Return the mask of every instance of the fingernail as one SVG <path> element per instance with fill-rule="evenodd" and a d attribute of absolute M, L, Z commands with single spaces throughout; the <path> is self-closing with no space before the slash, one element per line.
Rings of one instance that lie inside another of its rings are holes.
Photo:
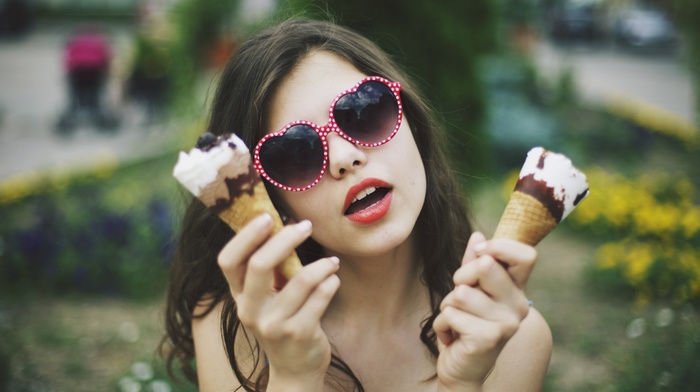
<path fill-rule="evenodd" d="M 307 232 L 311 230 L 312 225 L 311 221 L 307 220 L 303 220 L 297 224 L 297 228 L 301 231 L 303 232 Z"/>
<path fill-rule="evenodd" d="M 272 219 L 271 215 L 268 213 L 264 213 L 262 214 L 256 218 L 254 223 L 260 227 L 266 227 L 270 222 L 271 224 Z"/>
<path fill-rule="evenodd" d="M 485 243 L 487 242 L 480 242 L 474 245 L 474 249 L 476 252 L 480 252 L 486 249 L 487 244 Z"/>
<path fill-rule="evenodd" d="M 339 265 L 340 261 L 338 257 L 332 256 L 334 257 L 330 257 L 329 260 L 333 263 L 337 265 Z"/>

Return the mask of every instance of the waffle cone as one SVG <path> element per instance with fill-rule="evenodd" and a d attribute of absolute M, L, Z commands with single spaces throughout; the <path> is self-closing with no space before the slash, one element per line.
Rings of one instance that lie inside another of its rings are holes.
<path fill-rule="evenodd" d="M 271 201 L 262 181 L 258 181 L 254 187 L 252 195 L 244 191 L 239 197 L 233 199 L 230 207 L 220 212 L 219 217 L 224 221 L 236 232 L 240 231 L 248 222 L 264 213 L 268 213 L 272 217 L 273 223 L 273 233 L 279 232 L 284 226 L 282 221 L 277 211 L 274 207 Z M 295 251 L 279 266 L 278 270 L 285 279 L 290 279 L 303 267 Z"/>
<path fill-rule="evenodd" d="M 532 246 L 536 245 L 557 225 L 557 221 L 543 204 L 535 198 L 525 193 L 515 190 L 512 194 L 494 234 L 494 238 L 506 238 L 516 240 Z"/>

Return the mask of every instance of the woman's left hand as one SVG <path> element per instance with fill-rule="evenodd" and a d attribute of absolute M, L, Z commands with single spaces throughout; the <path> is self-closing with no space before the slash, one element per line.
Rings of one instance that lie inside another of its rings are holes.
<path fill-rule="evenodd" d="M 438 337 L 440 352 L 437 365 L 439 383 L 445 390 L 472 390 L 479 391 L 505 344 L 516 332 L 529 311 L 528 303 L 523 291 L 533 267 L 536 256 L 534 248 L 514 241 L 499 239 L 488 241 L 478 232 L 470 238 L 461 266 L 454 275 L 455 289 L 445 297 L 441 304 L 441 312 L 434 321 L 433 327 Z"/>

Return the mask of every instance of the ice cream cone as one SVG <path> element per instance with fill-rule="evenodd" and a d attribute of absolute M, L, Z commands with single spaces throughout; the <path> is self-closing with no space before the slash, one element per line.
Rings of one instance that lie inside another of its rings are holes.
<path fill-rule="evenodd" d="M 575 168 L 566 156 L 548 151 L 540 147 L 536 147 L 529 151 L 525 162 L 521 170 L 514 190 L 494 234 L 494 238 L 507 238 L 516 240 L 532 246 L 536 245 L 567 216 L 571 213 L 576 206 L 588 195 L 589 190 L 585 175 Z"/>
<path fill-rule="evenodd" d="M 283 229 L 283 223 L 268 194 L 260 177 L 254 167 L 249 151 L 241 139 L 232 133 L 218 137 L 206 132 L 200 139 L 197 146 L 188 153 L 181 152 L 173 173 L 177 180 L 232 228 L 235 232 L 239 232 L 248 222 L 264 213 L 268 213 L 273 219 L 273 234 Z M 296 253 L 292 252 L 277 270 L 276 285 L 279 288 L 303 267 Z"/>
<path fill-rule="evenodd" d="M 533 197 L 522 192 L 516 191 L 512 194 L 494 234 L 494 238 L 507 238 L 522 242 L 532 246 L 537 245 L 549 232 L 555 228 L 557 224 L 556 220 L 542 203 Z"/>
<path fill-rule="evenodd" d="M 277 211 L 274 207 L 264 186 L 263 182 L 260 181 L 254 186 L 252 194 L 245 192 L 233 199 L 231 205 L 227 208 L 219 212 L 219 217 L 231 227 L 236 232 L 243 228 L 248 222 L 264 213 L 268 213 L 272 217 L 273 225 L 273 233 L 280 231 L 284 226 L 282 221 Z M 302 267 L 301 263 L 296 253 L 294 252 L 279 266 L 279 272 L 288 280 L 297 273 Z"/>

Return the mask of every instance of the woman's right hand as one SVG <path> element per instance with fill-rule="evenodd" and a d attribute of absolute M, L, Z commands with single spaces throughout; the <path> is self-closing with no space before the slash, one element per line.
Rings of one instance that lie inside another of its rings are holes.
<path fill-rule="evenodd" d="M 306 266 L 279 291 L 274 288 L 274 270 L 294 249 L 310 236 L 312 230 L 310 221 L 304 221 L 287 227 L 273 236 L 270 215 L 264 214 L 250 222 L 223 248 L 218 257 L 218 262 L 229 284 L 241 323 L 248 332 L 252 333 L 264 351 L 270 364 L 270 380 L 267 391 L 275 390 L 277 385 L 287 390 L 320 390 L 331 359 L 331 347 L 327 337 L 321 326 L 321 318 L 341 283 L 336 274 L 340 263 L 335 257 L 321 259 Z"/>

